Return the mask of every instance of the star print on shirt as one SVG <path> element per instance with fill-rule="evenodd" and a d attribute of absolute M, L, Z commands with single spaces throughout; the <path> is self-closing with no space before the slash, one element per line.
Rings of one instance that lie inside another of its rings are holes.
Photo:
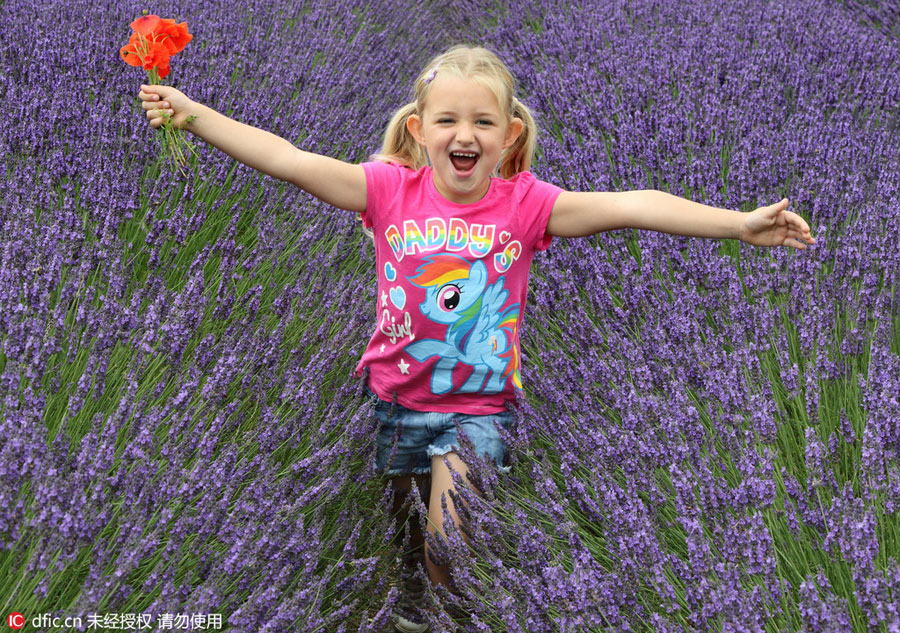
<path fill-rule="evenodd" d="M 382 344 L 380 347 L 380 352 L 382 355 L 385 349 L 385 344 Z"/>
<path fill-rule="evenodd" d="M 382 307 L 386 307 L 387 305 L 388 296 L 386 292 L 382 291 L 381 298 Z"/>
<path fill-rule="evenodd" d="M 401 372 L 401 374 L 408 375 L 409 373 L 409 369 L 410 365 L 403 359 L 402 358 L 398 366 Z"/>

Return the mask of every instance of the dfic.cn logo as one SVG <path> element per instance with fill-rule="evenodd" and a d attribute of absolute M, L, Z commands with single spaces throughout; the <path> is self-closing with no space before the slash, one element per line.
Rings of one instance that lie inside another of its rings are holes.
<path fill-rule="evenodd" d="M 25 619 L 22 613 L 14 612 L 10 613 L 7 619 L 8 626 L 16 630 L 21 629 L 24 625 Z"/>

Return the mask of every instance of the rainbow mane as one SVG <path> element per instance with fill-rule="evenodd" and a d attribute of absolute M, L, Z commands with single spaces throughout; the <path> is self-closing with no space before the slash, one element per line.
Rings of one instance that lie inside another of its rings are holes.
<path fill-rule="evenodd" d="M 416 276 L 408 278 L 411 283 L 424 288 L 438 286 L 469 277 L 470 267 L 469 262 L 460 256 L 449 254 L 437 254 L 425 257 L 425 262 L 416 269 Z"/>

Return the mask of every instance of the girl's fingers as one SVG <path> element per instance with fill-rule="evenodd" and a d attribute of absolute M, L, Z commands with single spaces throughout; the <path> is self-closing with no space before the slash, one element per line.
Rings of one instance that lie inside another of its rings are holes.
<path fill-rule="evenodd" d="M 173 110 L 157 109 L 147 110 L 147 116 L 152 126 L 155 122 L 161 124 L 163 118 L 165 114 L 174 115 Z"/>
<path fill-rule="evenodd" d="M 790 218 L 792 219 L 799 229 L 807 233 L 811 230 L 808 224 L 802 217 L 795 213 L 791 212 Z"/>
<path fill-rule="evenodd" d="M 807 224 L 803 218 L 796 214 L 792 214 L 789 216 L 795 226 L 801 230 L 807 231 L 809 228 Z"/>
<path fill-rule="evenodd" d="M 168 102 L 148 102 L 143 102 L 142 106 L 145 110 L 162 109 L 170 109 Z"/>
<path fill-rule="evenodd" d="M 148 98 L 159 97 L 159 95 L 157 92 L 148 90 L 146 86 L 142 86 L 139 94 L 144 95 Z"/>

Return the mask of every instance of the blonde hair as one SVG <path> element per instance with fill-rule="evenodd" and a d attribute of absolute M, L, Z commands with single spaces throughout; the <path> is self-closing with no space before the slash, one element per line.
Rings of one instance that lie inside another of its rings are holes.
<path fill-rule="evenodd" d="M 399 163 L 417 170 L 428 163 L 425 151 L 408 130 L 406 123 L 409 116 L 423 112 L 432 81 L 436 75 L 450 73 L 459 78 L 471 78 L 479 81 L 493 92 L 508 121 L 518 117 L 523 121 L 523 131 L 512 145 L 501 154 L 499 176 L 507 179 L 530 168 L 536 144 L 537 129 L 533 117 L 527 107 L 515 97 L 515 80 L 505 64 L 492 52 L 484 48 L 458 45 L 433 58 L 415 80 L 415 100 L 403 106 L 396 111 L 387 126 L 381 151 L 370 159 Z"/>

